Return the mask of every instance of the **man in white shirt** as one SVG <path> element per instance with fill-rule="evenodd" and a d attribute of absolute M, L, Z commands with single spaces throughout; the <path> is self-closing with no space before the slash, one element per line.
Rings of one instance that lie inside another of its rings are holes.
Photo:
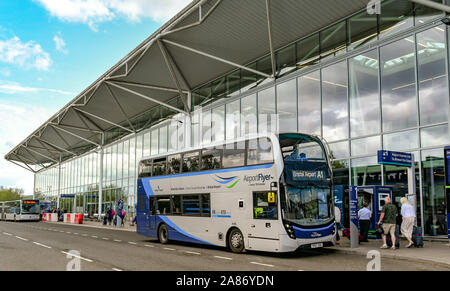
<path fill-rule="evenodd" d="M 336 240 L 339 241 L 340 239 L 339 231 L 340 227 L 341 219 L 341 213 L 340 209 L 336 206 L 334 208 L 335 215 L 336 229 Z"/>
<path fill-rule="evenodd" d="M 369 203 L 365 202 L 363 204 L 363 208 L 362 208 L 358 211 L 358 215 L 360 227 L 360 231 L 362 238 L 361 242 L 368 242 L 368 234 L 370 226 L 370 221 L 372 214 L 371 210 L 368 208 L 368 204 Z"/>

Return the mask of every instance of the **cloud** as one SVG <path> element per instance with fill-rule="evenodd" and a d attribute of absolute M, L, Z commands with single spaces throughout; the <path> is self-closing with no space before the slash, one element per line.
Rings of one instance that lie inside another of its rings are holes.
<path fill-rule="evenodd" d="M 88 24 L 94 31 L 97 31 L 97 24 L 115 19 L 121 17 L 133 22 L 139 22 L 143 18 L 149 18 L 155 21 L 160 22 L 167 21 L 192 1 L 188 0 L 97 0 L 33 0 L 39 3 L 53 16 L 63 21 L 82 23 Z"/>
<path fill-rule="evenodd" d="M 0 185 L 7 187 L 25 188 L 25 194 L 30 195 L 33 193 L 33 175 L 32 173 L 5 160 L 4 157 L 13 147 L 25 139 L 29 134 L 35 130 L 37 126 L 45 122 L 48 117 L 52 114 L 49 109 L 41 107 L 21 104 L 12 104 L 0 103 L 0 116 L 2 116 L 2 126 L 0 130 Z"/>
<path fill-rule="evenodd" d="M 52 61 L 49 54 L 43 50 L 41 46 L 33 41 L 30 41 L 24 44 L 16 35 L 14 37 L 8 40 L 0 40 L 0 62 L 16 65 L 22 67 L 29 69 L 32 68 L 36 69 L 40 71 L 48 71 L 48 70 L 52 63 Z"/>
<path fill-rule="evenodd" d="M 66 44 L 64 40 L 60 34 L 56 34 L 53 39 L 55 43 L 56 50 L 61 52 L 65 54 L 68 54 L 68 51 L 66 49 Z"/>
<path fill-rule="evenodd" d="M 29 93 L 46 92 L 50 92 L 65 95 L 74 95 L 74 93 L 66 91 L 54 89 L 45 88 L 29 87 L 20 85 L 19 83 L 6 81 L 1 81 L 0 79 L 0 93 L 9 94 Z"/>

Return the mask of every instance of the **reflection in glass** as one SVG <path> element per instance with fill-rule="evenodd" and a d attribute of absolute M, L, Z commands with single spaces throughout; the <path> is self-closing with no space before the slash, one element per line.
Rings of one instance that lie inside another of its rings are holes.
<path fill-rule="evenodd" d="M 409 37 L 388 45 L 381 48 L 382 83 L 383 123 L 383 130 L 386 131 L 409 128 L 417 126 L 417 105 L 415 67 L 414 37 Z"/>
<path fill-rule="evenodd" d="M 168 127 L 166 126 L 164 126 L 159 129 L 159 153 L 163 153 L 167 152 L 168 145 Z"/>
<path fill-rule="evenodd" d="M 435 236 L 438 235 L 447 235 L 446 206 L 444 188 L 445 190 L 444 179 L 444 163 L 443 150 L 441 149 L 434 150 L 422 151 L 422 164 L 423 174 L 422 172 L 423 183 L 424 221 L 424 230 L 427 235 Z"/>
<path fill-rule="evenodd" d="M 418 133 L 416 129 L 408 131 L 384 135 L 383 140 L 383 149 L 387 150 L 396 151 L 407 151 L 418 148 Z"/>
<path fill-rule="evenodd" d="M 439 16 L 444 16 L 443 12 L 439 10 L 434 9 L 427 6 L 416 4 L 415 5 L 415 19 L 416 25 L 418 25 L 422 24 Z M 442 0 L 430 0 L 438 3 L 442 3 Z"/>
<path fill-rule="evenodd" d="M 277 86 L 277 111 L 279 118 L 279 132 L 297 132 L 297 107 L 296 109 L 297 91 L 296 84 L 297 80 L 295 79 L 283 83 Z"/>
<path fill-rule="evenodd" d="M 374 137 L 371 137 L 354 140 L 351 141 L 351 150 L 352 156 L 372 155 L 377 153 L 378 150 L 381 150 L 381 143 L 379 135 Z"/>
<path fill-rule="evenodd" d="M 293 71 L 296 69 L 296 46 L 297 45 L 293 44 L 281 50 L 276 54 L 277 58 L 277 76 L 280 77 Z"/>
<path fill-rule="evenodd" d="M 211 143 L 211 129 L 212 125 L 211 114 L 211 110 L 207 110 L 202 112 L 202 134 L 201 141 L 202 139 L 202 144 L 207 144 Z"/>
<path fill-rule="evenodd" d="M 355 186 L 381 185 L 382 180 L 381 177 L 381 167 L 377 163 L 377 158 L 375 155 L 374 157 L 354 159 L 351 160 L 352 172 L 352 185 Z"/>
<path fill-rule="evenodd" d="M 444 125 L 440 126 L 421 129 L 421 139 L 422 147 L 440 146 L 444 146 L 445 145 L 450 144 L 450 140 L 449 129 L 448 125 Z"/>
<path fill-rule="evenodd" d="M 240 136 L 240 100 L 236 100 L 236 101 L 226 104 L 226 138 L 229 139 L 234 139 Z"/>
<path fill-rule="evenodd" d="M 348 138 L 348 109 L 347 86 L 347 74 L 341 72 L 347 72 L 347 62 L 342 62 L 326 68 L 322 70 L 322 96 L 323 136 L 328 142 L 340 140 Z"/>
<path fill-rule="evenodd" d="M 432 28 L 417 35 L 418 64 L 419 78 L 419 87 L 420 117 L 421 125 L 426 125 L 448 121 L 448 113 L 449 99 L 447 82 L 446 63 L 445 26 L 441 26 Z"/>
<path fill-rule="evenodd" d="M 381 130 L 380 118 L 381 114 L 380 109 L 378 81 L 379 70 L 379 66 L 377 50 L 373 50 L 351 59 L 349 60 L 350 69 L 350 112 L 351 136 L 354 137 L 379 133 Z"/>
<path fill-rule="evenodd" d="M 273 118 L 275 113 L 275 88 L 273 87 L 268 89 L 258 92 L 258 115 L 259 123 L 258 132 L 276 132 L 277 126 L 276 120 Z"/>
<path fill-rule="evenodd" d="M 256 94 L 255 94 L 248 96 L 241 99 L 242 120 L 241 121 L 241 135 L 245 135 L 258 132 L 257 131 L 257 115 Z"/>
<path fill-rule="evenodd" d="M 241 82 L 241 70 L 238 70 L 228 75 L 227 76 L 227 95 L 228 97 L 235 96 L 240 94 L 240 89 L 241 85 L 240 80 Z"/>
<path fill-rule="evenodd" d="M 321 135 L 321 98 L 320 75 L 320 71 L 314 72 L 299 78 L 298 81 L 298 94 L 299 102 L 298 100 L 299 124 L 299 132 L 313 134 Z"/>
<path fill-rule="evenodd" d="M 347 141 L 343 141 L 345 142 L 341 142 L 329 144 L 330 149 L 331 153 L 332 159 L 340 159 L 347 158 L 350 156 L 349 153 L 349 142 Z"/>
<path fill-rule="evenodd" d="M 159 145 L 158 141 L 159 137 L 158 129 L 156 129 L 151 132 L 151 155 L 155 155 L 158 154 L 159 146 L 157 145 Z"/>
<path fill-rule="evenodd" d="M 225 125 L 224 121 L 225 115 L 225 107 L 224 105 L 213 109 L 212 111 L 212 115 L 211 119 L 212 123 L 212 132 L 211 134 L 212 142 L 219 141 L 221 141 L 225 139 Z"/>

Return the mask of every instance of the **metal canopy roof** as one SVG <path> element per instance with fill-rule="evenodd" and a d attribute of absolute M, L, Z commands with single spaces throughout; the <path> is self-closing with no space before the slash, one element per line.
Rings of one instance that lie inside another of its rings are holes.
<path fill-rule="evenodd" d="M 5 159 L 34 172 L 32 165 L 39 165 L 45 167 L 84 153 L 92 149 L 103 145 L 105 132 L 114 129 L 132 133 L 136 132 L 132 119 L 157 106 L 163 106 L 174 113 L 190 114 L 191 110 L 188 96 L 191 90 L 238 68 L 272 78 L 275 74 L 269 75 L 248 68 L 244 65 L 264 55 L 271 54 L 272 58 L 275 50 L 363 9 L 367 6 L 369 0 L 195 0 L 85 90 L 5 156 Z M 180 96 L 182 101 L 176 106 L 172 101 Z M 272 65 L 276 65 L 273 58 Z"/>

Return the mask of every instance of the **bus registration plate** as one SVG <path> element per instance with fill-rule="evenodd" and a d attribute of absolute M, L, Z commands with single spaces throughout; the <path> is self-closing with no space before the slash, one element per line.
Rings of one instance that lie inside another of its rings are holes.
<path fill-rule="evenodd" d="M 323 247 L 323 243 L 317 243 L 315 244 L 311 244 L 311 248 L 319 248 Z"/>

